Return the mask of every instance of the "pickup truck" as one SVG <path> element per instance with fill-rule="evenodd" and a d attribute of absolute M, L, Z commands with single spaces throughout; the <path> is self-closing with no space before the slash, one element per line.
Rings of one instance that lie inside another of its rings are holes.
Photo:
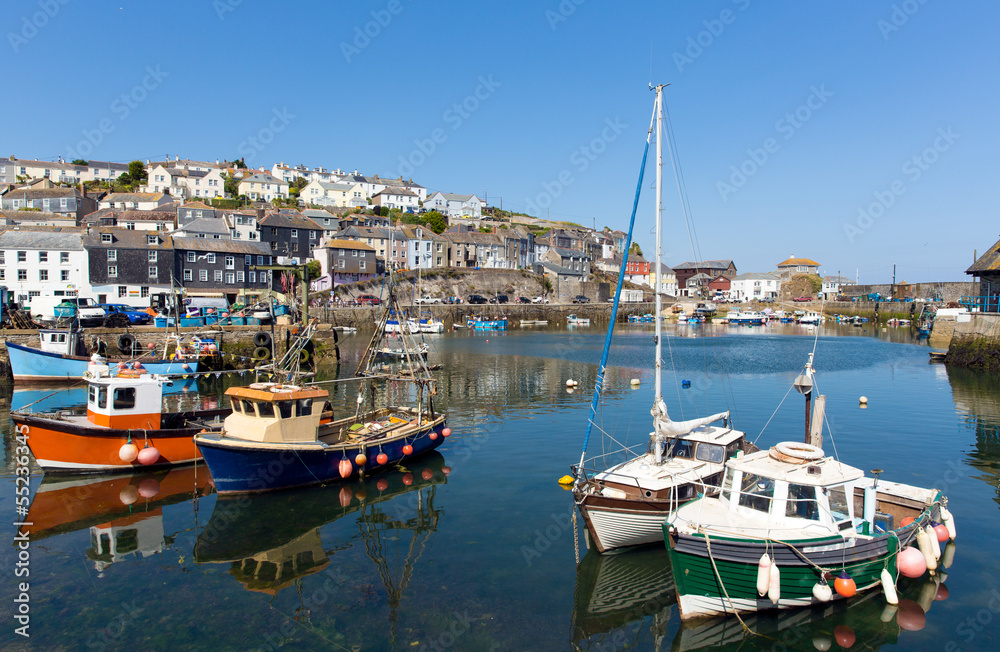
<path fill-rule="evenodd" d="M 441 300 L 437 298 L 433 297 L 429 295 L 425 295 L 416 299 L 415 299 L 414 303 L 424 305 L 436 304 L 440 304 Z"/>

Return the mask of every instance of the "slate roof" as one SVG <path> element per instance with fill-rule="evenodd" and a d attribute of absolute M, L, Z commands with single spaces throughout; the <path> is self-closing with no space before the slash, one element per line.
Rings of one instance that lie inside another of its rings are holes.
<path fill-rule="evenodd" d="M 82 197 L 82 194 L 74 188 L 56 188 L 34 189 L 18 189 L 14 188 L 4 195 L 4 199 L 25 199 L 29 200 L 51 198 L 60 198 L 73 196 Z"/>
<path fill-rule="evenodd" d="M 295 215 L 283 213 L 267 213 L 259 223 L 260 227 L 281 227 L 297 229 L 314 230 L 321 230 L 321 227 L 312 220 L 296 212 Z"/>
<path fill-rule="evenodd" d="M 231 230 L 224 219 L 219 217 L 203 217 L 195 219 L 178 229 L 178 231 L 185 232 L 189 232 L 225 235 L 227 238 L 231 236 Z"/>
<path fill-rule="evenodd" d="M 722 260 L 710 260 L 698 262 L 686 262 L 675 265 L 673 269 L 675 270 L 686 269 L 699 269 L 703 268 L 712 269 L 727 269 L 732 263 L 732 259 L 726 259 Z"/>
<path fill-rule="evenodd" d="M 358 241 L 342 239 L 333 239 L 325 243 L 322 248 L 337 249 L 350 249 L 371 251 L 375 251 L 374 248 L 364 243 Z"/>
<path fill-rule="evenodd" d="M 99 227 L 90 228 L 83 238 L 84 247 L 89 248 L 140 249 L 159 250 L 168 250 L 172 248 L 172 238 L 160 232 L 128 229 L 120 227 Z M 102 242 L 102 234 L 111 234 L 113 239 L 111 243 Z M 157 244 L 149 244 L 147 236 L 157 236 Z"/>
<path fill-rule="evenodd" d="M 118 202 L 145 202 L 158 200 L 166 196 L 165 193 L 111 193 L 103 198 L 102 201 L 111 203 Z"/>
<path fill-rule="evenodd" d="M 50 227 L 39 226 L 35 227 L 24 227 L 10 228 L 0 232 L 0 250 L 22 249 L 27 250 L 57 250 L 61 251 L 76 250 L 83 250 L 83 229 L 79 227 Z"/>
<path fill-rule="evenodd" d="M 747 272 L 749 273 L 740 274 L 732 278 L 731 281 L 754 280 L 775 280 L 780 281 L 784 279 L 781 275 L 771 272 L 759 273 Z"/>
<path fill-rule="evenodd" d="M 985 272 L 995 272 L 1000 271 L 1000 240 L 976 260 L 976 262 L 966 270 L 966 273 L 972 275 L 979 275 Z"/>
<path fill-rule="evenodd" d="M 218 253 L 229 253 L 241 255 L 248 254 L 273 256 L 269 243 L 257 241 L 250 242 L 246 241 L 199 238 L 189 237 L 176 237 L 172 238 L 174 249 L 181 251 L 198 251 Z"/>

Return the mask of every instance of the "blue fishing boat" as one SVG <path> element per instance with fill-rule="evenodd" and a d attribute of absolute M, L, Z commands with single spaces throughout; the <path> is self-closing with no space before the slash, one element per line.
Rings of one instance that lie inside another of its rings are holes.
<path fill-rule="evenodd" d="M 385 470 L 438 447 L 451 433 L 444 414 L 434 412 L 435 381 L 411 334 L 405 331 L 395 335 L 405 353 L 387 362 L 377 354 L 385 345 L 385 328 L 391 308 L 402 314 L 391 291 L 372 340 L 361 359 L 356 375 L 361 385 L 358 405 L 339 418 L 326 409 L 328 391 L 292 384 L 297 375 L 293 370 L 275 370 L 280 382 L 254 383 L 246 387 L 227 388 L 233 409 L 221 432 L 196 434 L 195 441 L 207 464 L 220 494 L 261 492 L 336 482 Z M 379 397 L 387 394 L 375 389 L 391 382 L 413 384 L 416 397 L 415 406 L 375 404 Z M 307 341 L 314 327 L 309 326 L 295 341 Z"/>
<path fill-rule="evenodd" d="M 74 330 L 44 329 L 39 331 L 41 348 L 34 348 L 6 341 L 14 382 L 34 381 L 45 382 L 78 381 L 93 361 L 87 350 L 83 340 L 83 334 Z M 167 359 L 159 357 L 145 357 L 141 351 L 136 350 L 144 367 L 152 374 L 165 375 L 181 375 L 196 372 L 198 368 L 198 356 Z M 123 334 L 119 339 L 119 346 L 130 353 L 117 356 L 109 356 L 104 352 L 111 374 L 116 376 L 119 368 L 136 359 L 131 353 L 135 340 L 131 335 Z"/>
<path fill-rule="evenodd" d="M 480 316 L 473 316 L 466 319 L 467 326 L 476 330 L 507 330 L 507 318 L 502 318 L 492 319 Z"/>

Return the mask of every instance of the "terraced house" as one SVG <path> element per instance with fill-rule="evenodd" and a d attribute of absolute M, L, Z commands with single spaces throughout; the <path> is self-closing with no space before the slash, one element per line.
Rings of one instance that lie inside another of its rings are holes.
<path fill-rule="evenodd" d="M 329 289 L 343 284 L 372 279 L 383 272 L 383 267 L 380 263 L 373 247 L 358 241 L 342 239 L 333 239 L 315 250 L 315 257 L 321 264 L 323 275 L 312 284 L 314 291 Z"/>
<path fill-rule="evenodd" d="M 170 295 L 171 275 L 174 265 L 174 252 L 171 238 L 160 231 L 134 230 L 118 227 L 88 228 L 83 238 L 83 245 L 87 252 L 89 284 L 98 303 L 125 303 L 137 307 L 166 306 Z"/>
<path fill-rule="evenodd" d="M 0 231 L 0 285 L 6 286 L 17 300 L 31 309 L 32 300 L 41 296 L 75 296 L 78 292 L 83 296 L 90 296 L 87 253 L 83 245 L 84 228 L 76 227 L 20 227 Z"/>
<path fill-rule="evenodd" d="M 272 287 L 272 273 L 268 271 L 256 267 L 275 263 L 267 243 L 182 237 L 174 237 L 173 244 L 175 253 L 173 274 L 185 291 L 186 296 L 225 297 L 231 304 L 244 296 L 254 297 Z"/>
<path fill-rule="evenodd" d="M 84 216 L 97 210 L 97 205 L 94 199 L 86 194 L 86 190 L 82 191 L 73 188 L 45 188 L 41 189 L 15 189 L 0 197 L 0 209 L 5 212 L 27 209 L 34 209 L 73 217 L 79 225 L 82 221 Z"/>
<path fill-rule="evenodd" d="M 324 230 L 314 222 L 298 213 L 275 212 L 266 214 L 259 223 L 260 240 L 269 246 L 272 254 L 277 257 L 285 257 L 293 259 L 295 264 L 300 264 L 311 258 L 313 249 L 320 244 Z"/>

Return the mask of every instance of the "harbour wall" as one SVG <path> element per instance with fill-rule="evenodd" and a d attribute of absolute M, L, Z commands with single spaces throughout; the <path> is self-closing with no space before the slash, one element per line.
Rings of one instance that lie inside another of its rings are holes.
<path fill-rule="evenodd" d="M 978 294 L 978 282 L 930 282 L 928 283 L 896 284 L 877 284 L 845 286 L 842 290 L 842 294 L 846 296 L 864 296 L 875 293 L 888 297 L 894 297 L 898 299 L 913 298 L 939 299 L 943 302 L 959 301 L 963 296 L 972 296 Z"/>

